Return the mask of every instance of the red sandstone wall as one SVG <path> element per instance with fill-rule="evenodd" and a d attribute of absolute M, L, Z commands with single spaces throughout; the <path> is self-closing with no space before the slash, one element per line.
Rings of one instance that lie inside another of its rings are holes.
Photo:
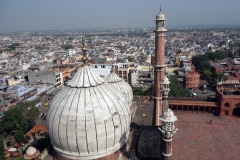
<path fill-rule="evenodd" d="M 218 88 L 216 92 L 216 97 L 219 103 L 220 109 L 220 115 L 232 115 L 233 113 L 233 109 L 237 107 L 238 104 L 240 104 L 240 96 L 236 95 L 222 95 L 222 94 Z M 227 104 L 228 102 L 229 106 Z"/>

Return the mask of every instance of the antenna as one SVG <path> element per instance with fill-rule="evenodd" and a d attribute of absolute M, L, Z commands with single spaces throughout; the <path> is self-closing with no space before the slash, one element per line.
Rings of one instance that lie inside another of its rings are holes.
<path fill-rule="evenodd" d="M 160 6 L 160 13 L 161 11 L 161 4 Z"/>

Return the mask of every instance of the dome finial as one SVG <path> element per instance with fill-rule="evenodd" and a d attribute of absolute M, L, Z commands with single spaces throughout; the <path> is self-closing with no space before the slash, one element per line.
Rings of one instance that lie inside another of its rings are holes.
<path fill-rule="evenodd" d="M 81 66 L 88 66 L 87 62 L 88 58 L 86 56 L 86 52 L 85 43 L 84 34 L 82 37 L 82 54 L 83 52 L 82 61 L 85 63 Z"/>

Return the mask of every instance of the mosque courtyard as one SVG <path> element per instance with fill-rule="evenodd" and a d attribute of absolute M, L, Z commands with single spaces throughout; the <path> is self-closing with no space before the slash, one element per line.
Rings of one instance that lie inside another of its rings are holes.
<path fill-rule="evenodd" d="M 178 129 L 177 133 L 173 137 L 173 151 L 172 160 L 240 160 L 240 118 L 231 116 L 223 116 L 219 117 L 209 113 L 195 112 L 195 113 L 183 111 L 183 112 L 177 111 L 179 112 L 174 111 L 175 115 L 177 116 L 178 120 L 175 124 Z M 143 129 L 152 126 L 153 108 L 153 102 L 145 102 L 142 100 L 133 100 L 137 106 L 136 112 L 134 114 L 133 121 L 131 126 L 133 129 L 134 134 L 133 135 L 131 147 L 136 149 L 139 142 L 136 142 L 138 136 Z M 210 120 L 213 120 L 211 125 Z M 132 151 L 129 152 L 132 153 Z M 131 153 L 130 156 L 131 159 Z"/>
<path fill-rule="evenodd" d="M 225 116 L 218 117 L 211 114 L 195 113 L 185 113 L 187 112 L 179 113 L 180 112 L 174 114 L 178 117 L 178 121 L 175 126 L 180 129 L 177 132 L 174 137 L 173 144 L 173 154 L 172 159 L 175 160 L 240 160 L 240 118 L 237 117 Z M 211 118 L 212 124 L 209 123 Z"/>

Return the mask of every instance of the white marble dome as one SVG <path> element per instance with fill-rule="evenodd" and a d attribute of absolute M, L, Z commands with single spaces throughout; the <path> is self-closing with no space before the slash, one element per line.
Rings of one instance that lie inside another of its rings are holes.
<path fill-rule="evenodd" d="M 127 101 L 129 106 L 132 106 L 133 92 L 131 86 L 116 74 L 116 73 L 113 72 L 109 74 L 106 79 L 106 82 L 117 88 L 117 89 L 122 92 L 125 97 Z"/>
<path fill-rule="evenodd" d="M 177 121 L 177 117 L 175 116 L 173 111 L 169 108 L 167 108 L 163 113 L 163 114 L 164 115 L 160 116 L 160 120 L 164 121 L 165 122 L 172 122 Z"/>
<path fill-rule="evenodd" d="M 27 155 L 32 155 L 36 153 L 37 152 L 36 148 L 30 146 L 27 150 L 27 152 L 26 150 Z"/>
<path fill-rule="evenodd" d="M 160 20 L 165 21 L 166 19 L 165 20 L 165 15 L 161 12 L 159 12 L 156 16 L 156 20 Z"/>
<path fill-rule="evenodd" d="M 48 131 L 54 150 L 64 157 L 72 159 L 82 160 L 89 159 L 94 159 L 104 157 L 120 149 L 125 143 L 128 137 L 130 122 L 130 110 L 123 94 L 118 89 L 107 83 L 89 67 L 87 66 L 79 68 L 79 69 L 71 81 L 69 81 L 68 85 L 62 88 L 60 92 L 54 97 L 49 107 L 47 115 L 47 125 Z"/>

